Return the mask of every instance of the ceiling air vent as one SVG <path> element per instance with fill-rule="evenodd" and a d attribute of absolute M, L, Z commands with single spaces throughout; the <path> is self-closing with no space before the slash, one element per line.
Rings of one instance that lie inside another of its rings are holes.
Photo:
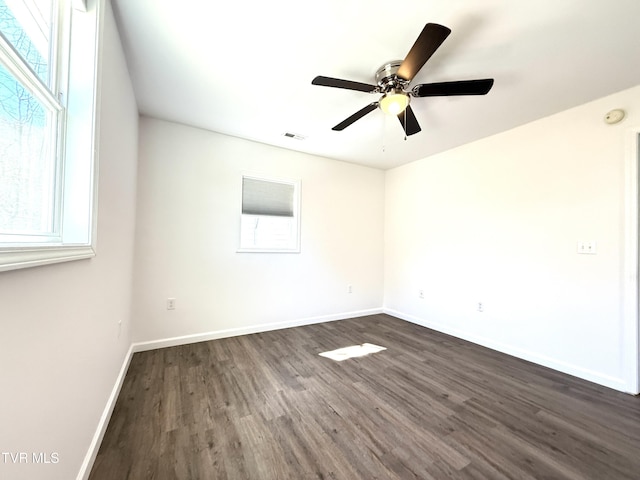
<path fill-rule="evenodd" d="M 299 140 L 303 140 L 306 138 L 303 136 L 298 134 L 287 132 L 286 131 L 283 135 L 283 136 L 294 139 Z"/>

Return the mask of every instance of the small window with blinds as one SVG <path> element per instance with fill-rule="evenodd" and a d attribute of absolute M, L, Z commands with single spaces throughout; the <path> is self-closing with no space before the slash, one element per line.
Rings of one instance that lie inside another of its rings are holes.
<path fill-rule="evenodd" d="M 278 180 L 249 176 L 244 175 L 242 179 L 242 197 L 240 231 L 240 243 L 239 252 L 291 252 L 296 253 L 300 251 L 299 232 L 299 193 L 300 185 L 298 181 Z"/>

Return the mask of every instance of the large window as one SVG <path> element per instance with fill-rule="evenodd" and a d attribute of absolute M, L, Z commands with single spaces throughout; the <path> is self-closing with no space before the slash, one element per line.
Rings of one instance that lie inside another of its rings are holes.
<path fill-rule="evenodd" d="M 69 0 L 0 0 L 0 271 L 93 256 L 92 242 L 95 92 L 96 68 L 97 8 L 100 2 L 89 2 L 89 9 L 85 9 L 85 2 L 74 2 L 80 9 L 73 9 Z"/>
<path fill-rule="evenodd" d="M 277 180 L 244 175 L 242 179 L 242 201 L 240 227 L 240 252 L 300 252 L 299 233 L 299 192 L 300 186 L 298 181 L 282 180 Z"/>

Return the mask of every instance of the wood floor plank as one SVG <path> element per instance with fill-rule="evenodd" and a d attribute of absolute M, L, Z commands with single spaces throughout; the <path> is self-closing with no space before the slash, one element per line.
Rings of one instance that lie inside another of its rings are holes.
<path fill-rule="evenodd" d="M 137 353 L 133 357 L 111 419 L 90 476 L 90 480 L 188 480 L 205 479 L 236 480 L 337 480 L 546 479 L 640 479 L 640 398 L 630 396 L 385 315 L 364 317 Z M 317 355 L 322 352 L 365 342 L 387 347 L 386 351 L 338 362 Z"/>

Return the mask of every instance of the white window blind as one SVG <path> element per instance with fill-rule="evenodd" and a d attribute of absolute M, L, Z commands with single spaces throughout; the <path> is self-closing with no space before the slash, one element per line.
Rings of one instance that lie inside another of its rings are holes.
<path fill-rule="evenodd" d="M 290 217 L 294 217 L 294 193 L 295 185 L 288 183 L 283 183 L 248 177 L 243 177 L 242 210 L 242 214 L 273 216 Z"/>

